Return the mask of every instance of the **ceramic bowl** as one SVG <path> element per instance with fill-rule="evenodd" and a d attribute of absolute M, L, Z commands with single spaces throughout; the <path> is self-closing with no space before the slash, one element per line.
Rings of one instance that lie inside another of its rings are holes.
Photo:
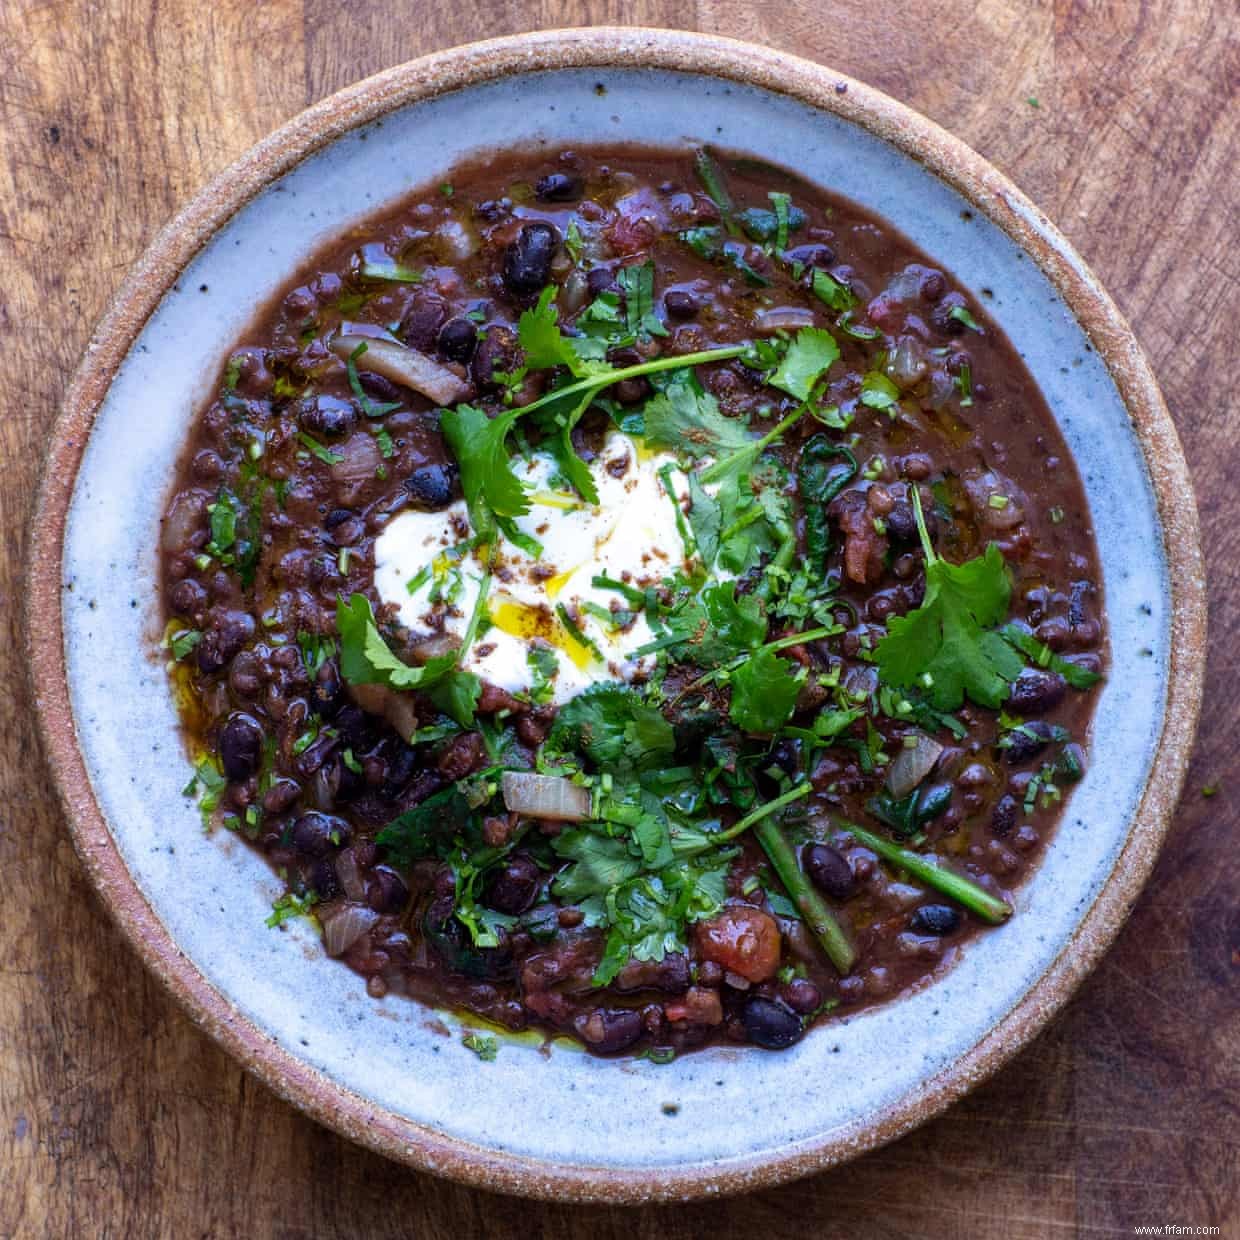
<path fill-rule="evenodd" d="M 44 739 L 78 850 L 103 899 L 140 955 L 209 1034 L 286 1099 L 347 1136 L 412 1166 L 491 1188 L 554 1198 L 623 1201 L 694 1197 L 771 1184 L 846 1160 L 920 1124 L 996 1069 L 1048 1022 L 1111 941 L 1148 875 L 1180 788 L 1198 712 L 1204 645 L 1203 577 L 1194 504 L 1176 434 L 1131 329 L 1061 234 L 989 164 L 921 116 L 834 71 L 759 47 L 674 32 L 594 29 L 521 36 L 436 54 L 366 80 L 300 115 L 215 180 L 158 238 L 127 279 L 91 344 L 54 430 L 37 518 L 29 590 L 29 639 Z M 373 1002 L 356 974 L 325 960 L 311 930 L 263 927 L 277 883 L 262 861 L 228 833 L 204 835 L 194 806 L 181 795 L 189 770 L 160 656 L 156 552 L 159 516 L 192 415 L 250 313 L 317 244 L 461 160 L 501 145 L 618 140 L 747 148 L 879 211 L 971 288 L 996 291 L 988 307 L 1038 379 L 1080 467 L 1096 527 L 1111 626 L 1113 666 L 1098 705 L 1090 769 L 1010 924 L 977 940 L 938 985 L 810 1035 L 787 1053 L 715 1048 L 662 1065 L 594 1059 L 563 1045 L 505 1044 L 496 1062 L 482 1063 L 461 1044 L 459 1021 L 402 999 Z"/>

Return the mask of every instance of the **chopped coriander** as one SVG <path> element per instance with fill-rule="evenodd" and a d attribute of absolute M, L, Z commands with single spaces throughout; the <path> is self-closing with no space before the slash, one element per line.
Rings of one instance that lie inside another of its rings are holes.
<path fill-rule="evenodd" d="M 966 328 L 980 334 L 984 334 L 983 330 L 966 307 L 962 305 L 955 305 L 949 310 L 948 317 L 962 323 Z"/>
<path fill-rule="evenodd" d="M 479 1059 L 485 1062 L 493 1062 L 497 1057 L 499 1049 L 497 1039 L 493 1036 L 471 1032 L 462 1037 L 462 1044 L 477 1055 Z"/>
<path fill-rule="evenodd" d="M 312 917 L 312 909 L 319 899 L 313 891 L 302 896 L 288 891 L 276 900 L 272 907 L 272 913 L 265 919 L 265 925 L 269 928 L 276 928 L 296 917 Z"/>
<path fill-rule="evenodd" d="M 345 459 L 342 455 L 331 450 L 319 442 L 306 432 L 298 430 L 297 438 L 313 455 L 325 464 L 332 466 L 340 463 Z"/>

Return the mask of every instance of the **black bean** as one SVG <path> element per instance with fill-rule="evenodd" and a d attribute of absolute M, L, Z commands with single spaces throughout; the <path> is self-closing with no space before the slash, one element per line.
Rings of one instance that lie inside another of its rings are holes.
<path fill-rule="evenodd" d="M 897 500 L 889 514 L 884 518 L 887 534 L 893 543 L 902 544 L 911 544 L 917 541 L 919 536 L 912 505 L 908 501 Z"/>
<path fill-rule="evenodd" d="M 747 1039 L 752 1043 L 765 1049 L 778 1050 L 788 1047 L 800 1038 L 802 1031 L 802 1019 L 783 1002 L 755 995 L 747 1001 L 743 1014 L 743 1024 Z"/>
<path fill-rule="evenodd" d="M 539 200 L 547 202 L 567 202 L 579 200 L 584 188 L 580 178 L 563 172 L 553 172 L 540 178 L 535 185 L 535 194 Z"/>
<path fill-rule="evenodd" d="M 817 1010 L 822 1005 L 822 993 L 819 987 L 805 978 L 793 978 L 783 989 L 783 996 L 788 1005 L 798 1014 L 807 1015 Z"/>
<path fill-rule="evenodd" d="M 1040 720 L 1033 720 L 1020 726 L 1008 733 L 1004 749 L 1005 757 L 1010 763 L 1019 764 L 1029 760 L 1042 752 L 1054 737 L 1054 732 L 1051 726 Z"/>
<path fill-rule="evenodd" d="M 1066 681 L 1057 673 L 1027 667 L 1012 684 L 1006 708 L 1013 713 L 1022 715 L 1043 714 L 1057 706 L 1066 694 Z"/>
<path fill-rule="evenodd" d="M 992 816 L 991 829 L 995 835 L 1002 837 L 1010 833 L 1017 821 L 1019 809 L 1019 803 L 1011 794 L 1005 794 L 997 803 Z"/>
<path fill-rule="evenodd" d="M 588 1016 L 578 1017 L 575 1023 L 579 1032 L 592 1050 L 598 1053 L 609 1054 L 623 1051 L 635 1043 L 642 1035 L 644 1028 L 641 1012 L 633 1009 L 598 1009 Z"/>
<path fill-rule="evenodd" d="M 827 267 L 835 262 L 836 255 L 829 245 L 818 243 L 812 243 L 794 247 L 784 252 L 784 258 L 790 264 L 799 263 L 804 267 Z"/>
<path fill-rule="evenodd" d="M 449 506 L 453 501 L 459 473 L 457 466 L 451 463 L 435 463 L 417 467 L 404 482 L 404 487 L 410 494 L 414 507 L 427 511 L 437 511 Z"/>
<path fill-rule="evenodd" d="M 309 693 L 311 706 L 322 716 L 329 718 L 337 711 L 342 703 L 343 686 L 336 661 L 330 658 L 322 664 L 315 675 Z"/>
<path fill-rule="evenodd" d="M 298 423 L 306 432 L 331 438 L 341 438 L 352 430 L 357 420 L 356 410 L 352 402 L 325 393 L 298 400 L 296 416 Z"/>
<path fill-rule="evenodd" d="M 447 360 L 468 365 L 478 344 L 477 325 L 467 317 L 456 317 L 448 320 L 439 331 L 437 346 L 439 353 Z"/>
<path fill-rule="evenodd" d="M 618 403 L 625 405 L 632 405 L 644 401 L 652 392 L 652 387 L 648 379 L 643 376 L 639 376 L 622 380 L 611 387 L 610 393 Z"/>
<path fill-rule="evenodd" d="M 804 849 L 802 858 L 805 869 L 814 885 L 825 894 L 839 900 L 847 900 L 855 893 L 857 885 L 855 875 L 846 857 L 836 849 L 822 844 L 811 844 Z"/>
<path fill-rule="evenodd" d="M 770 764 L 776 766 L 788 776 L 793 777 L 799 773 L 801 765 L 801 741 L 797 739 L 784 739 L 777 742 L 771 749 L 768 756 Z"/>
<path fill-rule="evenodd" d="M 350 826 L 344 819 L 317 811 L 309 811 L 296 819 L 291 832 L 291 842 L 298 852 L 311 857 L 324 857 L 333 850 L 348 843 L 351 832 Z"/>
<path fill-rule="evenodd" d="M 324 525 L 329 534 L 329 540 L 335 547 L 354 546 L 365 532 L 362 519 L 348 509 L 335 509 L 324 519 Z"/>
<path fill-rule="evenodd" d="M 495 378 L 496 372 L 511 373 L 519 367 L 522 355 L 516 333 L 504 325 L 493 324 L 487 326 L 485 335 L 479 342 L 471 363 L 471 374 L 476 385 L 483 391 L 493 391 L 501 386 L 501 382 Z"/>
<path fill-rule="evenodd" d="M 698 299 L 689 291 L 672 289 L 666 292 L 663 299 L 666 312 L 671 317 L 682 321 L 692 319 L 698 314 L 700 307 Z"/>
<path fill-rule="evenodd" d="M 439 296 L 428 291 L 423 291 L 415 295 L 400 323 L 399 335 L 408 345 L 423 351 L 431 349 L 448 314 L 447 304 Z"/>
<path fill-rule="evenodd" d="M 264 735 L 261 725 L 249 715 L 237 712 L 229 716 L 220 733 L 219 750 L 223 771 L 229 780 L 239 782 L 247 779 L 257 771 L 260 762 Z"/>
<path fill-rule="evenodd" d="M 192 620 L 201 613 L 207 604 L 207 593 L 200 584 L 190 579 L 185 579 L 175 584 L 170 593 L 170 601 L 173 609 L 177 614 Z"/>
<path fill-rule="evenodd" d="M 385 865 L 378 865 L 373 871 L 367 889 L 367 901 L 373 910 L 382 914 L 395 914 L 403 909 L 409 898 L 409 890 L 401 876 L 393 869 Z"/>
<path fill-rule="evenodd" d="M 952 311 L 961 308 L 966 308 L 966 300 L 959 292 L 948 293 L 939 300 L 930 314 L 931 325 L 941 334 L 954 337 L 962 335 L 966 329 L 965 323 L 953 316 Z"/>
<path fill-rule="evenodd" d="M 228 664 L 252 638 L 256 622 L 248 612 L 226 611 L 215 618 L 196 648 L 196 657 L 200 670 L 204 673 L 211 673 L 219 670 Z"/>
<path fill-rule="evenodd" d="M 268 814 L 279 814 L 290 808 L 296 800 L 300 793 L 300 786 L 296 781 L 286 778 L 281 778 L 275 780 L 267 791 L 263 794 L 261 803 L 263 811 Z"/>
<path fill-rule="evenodd" d="M 598 266 L 591 269 L 587 276 L 587 287 L 590 293 L 596 297 L 606 291 L 618 292 L 619 288 L 614 281 L 614 274 L 610 269 L 604 266 Z"/>
<path fill-rule="evenodd" d="M 333 861 L 328 858 L 323 858 L 316 861 L 311 869 L 310 880 L 311 885 L 323 901 L 332 900 L 343 893 Z"/>
<path fill-rule="evenodd" d="M 935 303 L 943 297 L 947 290 L 947 282 L 945 276 L 939 271 L 928 271 L 921 279 L 919 290 L 922 299 L 928 303 Z"/>
<path fill-rule="evenodd" d="M 524 225 L 505 253 L 503 278 L 510 291 L 520 299 L 535 297 L 549 281 L 551 263 L 560 242 L 559 232 L 551 225 L 541 221 L 534 221 Z"/>
<path fill-rule="evenodd" d="M 368 396 L 385 403 L 403 401 L 403 392 L 399 387 L 386 377 L 372 371 L 364 370 L 359 370 L 358 375 L 359 383 Z"/>
<path fill-rule="evenodd" d="M 936 936 L 946 936 L 952 934 L 959 928 L 961 921 L 960 913 L 954 908 L 948 905 L 930 904 L 921 906 L 914 912 L 910 920 L 910 927 L 915 933 Z"/>
<path fill-rule="evenodd" d="M 496 911 L 512 915 L 517 915 L 529 909 L 537 900 L 542 884 L 542 871 L 533 859 L 523 854 L 519 854 L 509 859 L 505 866 L 491 879 L 486 890 L 485 903 Z"/>
<path fill-rule="evenodd" d="M 666 953 L 662 961 L 642 961 L 634 959 L 622 968 L 615 980 L 615 989 L 621 993 L 649 989 L 659 990 L 671 994 L 682 994 L 689 988 L 691 977 L 688 958 L 683 952 Z"/>

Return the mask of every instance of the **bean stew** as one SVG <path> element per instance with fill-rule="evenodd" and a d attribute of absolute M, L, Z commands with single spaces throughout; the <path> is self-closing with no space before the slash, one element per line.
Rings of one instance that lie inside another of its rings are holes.
<path fill-rule="evenodd" d="M 975 934 L 1003 924 L 1085 767 L 1090 720 L 1106 657 L 1100 571 L 1081 482 L 1048 408 L 1019 357 L 976 296 L 878 217 L 777 167 L 732 152 L 615 148 L 515 151 L 457 170 L 316 253 L 244 333 L 197 418 L 162 521 L 165 647 L 195 766 L 189 788 L 208 828 L 236 831 L 263 853 L 285 884 L 268 926 L 306 916 L 376 999 L 400 995 L 477 1018 L 466 1044 L 492 1058 L 502 1029 L 571 1036 L 598 1054 L 642 1054 L 659 1061 L 712 1042 L 786 1049 L 815 1027 L 933 982 Z"/>

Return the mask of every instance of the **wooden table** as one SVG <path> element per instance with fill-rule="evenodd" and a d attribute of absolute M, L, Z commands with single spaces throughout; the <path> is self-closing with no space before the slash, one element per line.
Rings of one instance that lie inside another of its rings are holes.
<path fill-rule="evenodd" d="M 1240 31 L 1234 0 L 918 2 L 505 0 L 471 3 L 296 0 L 8 0 L 0 14 L 0 338 L 9 364 L 0 427 L 4 695 L 0 740 L 0 1236 L 519 1237 L 841 1236 L 1040 1237 L 1063 1234 L 1129 1234 L 1140 1224 L 1214 1225 L 1240 1236 L 1240 756 L 1240 626 L 1233 605 L 1240 593 L 1236 381 L 1240 283 Z M 1210 668 L 1201 740 L 1168 848 L 1119 943 L 1061 1018 L 998 1078 L 919 1132 L 850 1166 L 783 1189 L 722 1203 L 634 1212 L 535 1205 L 479 1193 L 413 1173 L 347 1144 L 275 1099 L 194 1029 L 125 947 L 86 883 L 47 785 L 20 666 L 19 601 L 24 539 L 36 470 L 58 400 L 101 309 L 157 228 L 215 172 L 303 106 L 368 73 L 442 46 L 525 28 L 625 21 L 723 32 L 812 56 L 869 82 L 934 117 L 1004 169 L 1065 229 L 1131 318 L 1163 383 L 1196 479 L 1214 598 Z"/>

